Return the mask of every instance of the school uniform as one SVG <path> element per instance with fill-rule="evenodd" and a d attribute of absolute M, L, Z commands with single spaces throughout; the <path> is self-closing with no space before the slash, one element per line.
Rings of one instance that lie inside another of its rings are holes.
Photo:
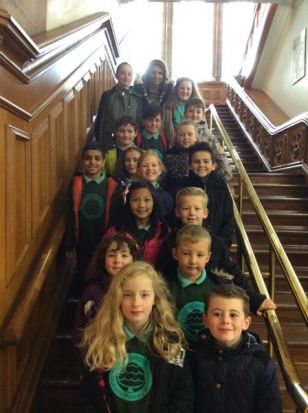
<path fill-rule="evenodd" d="M 109 215 L 109 207 L 113 190 L 116 188 L 112 181 L 108 178 L 104 174 L 94 180 L 82 174 L 77 174 L 73 179 L 71 187 L 72 194 L 71 198 L 69 215 L 64 238 L 64 249 L 68 251 L 76 248 L 77 258 L 77 265 L 79 273 L 82 277 L 91 259 L 92 255 L 101 239 L 105 230 Z"/>
<path fill-rule="evenodd" d="M 113 366 L 109 372 L 100 370 L 86 373 L 81 384 L 81 395 L 83 411 L 91 413 L 134 413 L 138 412 L 147 413 L 193 413 L 193 400 L 194 394 L 189 366 L 186 361 L 184 349 L 169 362 L 149 352 L 146 346 L 147 341 L 152 339 L 152 328 L 151 323 L 140 335 L 134 335 L 125 325 L 124 329 L 126 337 L 126 347 L 128 355 L 128 363 L 124 370 L 118 365 Z"/>
<path fill-rule="evenodd" d="M 193 345 L 193 350 L 189 354 L 189 359 L 192 370 L 196 395 L 194 413 L 282 413 L 282 407 L 276 370 L 274 363 L 267 353 L 258 336 L 247 331 L 243 332 L 240 343 L 234 348 L 220 347 L 208 330 L 200 335 L 199 342 Z"/>
<path fill-rule="evenodd" d="M 146 151 L 151 149 L 156 151 L 160 159 L 163 159 L 163 157 L 165 153 L 168 149 L 168 142 L 165 136 L 158 133 L 154 134 L 150 134 L 145 130 L 144 130 L 136 136 L 135 141 L 136 146 Z"/>
<path fill-rule="evenodd" d="M 210 259 L 205 268 L 207 272 L 212 274 L 221 273 L 223 277 L 215 277 L 215 281 L 219 284 L 232 282 L 245 290 L 249 297 L 251 312 L 256 313 L 262 302 L 265 300 L 266 296 L 254 290 L 248 278 L 244 276 L 238 265 L 233 261 L 223 239 L 221 237 L 211 234 L 211 254 Z M 175 248 L 176 238 L 176 230 L 173 230 L 162 244 L 157 264 L 157 268 L 162 274 L 167 281 L 173 277 L 177 270 L 178 262 L 172 257 L 172 248 Z"/>
<path fill-rule="evenodd" d="M 183 148 L 176 144 L 165 153 L 164 159 L 164 163 L 166 167 L 167 171 L 166 181 L 165 188 L 174 198 L 178 189 L 182 187 L 182 180 L 188 178 L 189 174 L 189 163 L 188 148 Z"/>
<path fill-rule="evenodd" d="M 232 199 L 224 176 L 214 169 L 205 179 L 202 179 L 190 170 L 189 176 L 183 180 L 181 187 L 198 187 L 204 189 L 208 196 L 208 204 L 209 214 L 206 220 L 207 224 L 211 229 L 212 233 L 223 238 L 228 248 L 232 245 L 232 237 L 234 230 L 234 220 Z"/>
<path fill-rule="evenodd" d="M 186 339 L 190 342 L 197 341 L 199 334 L 204 328 L 203 316 L 204 312 L 204 298 L 207 293 L 214 288 L 215 284 L 214 280 L 212 278 L 211 274 L 203 270 L 199 278 L 193 282 L 190 281 L 181 274 L 180 269 L 177 269 L 177 275 L 168 280 L 168 286 L 175 303 L 177 311 L 177 319 L 184 333 Z"/>

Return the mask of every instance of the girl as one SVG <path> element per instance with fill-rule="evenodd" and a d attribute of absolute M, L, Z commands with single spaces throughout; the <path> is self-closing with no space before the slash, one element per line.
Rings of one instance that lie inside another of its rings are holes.
<path fill-rule="evenodd" d="M 77 308 L 74 323 L 74 334 L 75 342 L 80 343 L 80 332 L 94 317 L 104 296 L 107 291 L 113 277 L 117 275 L 121 269 L 130 263 L 136 260 L 140 260 L 142 257 L 139 246 L 134 239 L 127 234 L 121 234 L 119 233 L 106 238 L 100 243 L 87 271 L 89 285 L 82 296 Z"/>
<path fill-rule="evenodd" d="M 85 351 L 85 364 L 90 371 L 84 376 L 81 387 L 84 405 L 92 412 L 128 413 L 132 412 L 191 413 L 193 409 L 193 389 L 190 371 L 185 359 L 183 333 L 174 318 L 168 291 L 164 281 L 148 263 L 134 262 L 126 267 L 114 278 L 94 321 L 85 329 L 82 344 Z"/>
<path fill-rule="evenodd" d="M 134 146 L 133 147 L 126 149 L 123 154 L 118 165 L 115 175 L 117 184 L 116 188 L 112 195 L 110 211 L 109 220 L 109 227 L 115 225 L 118 215 L 119 208 L 123 196 L 125 198 L 130 185 L 138 179 L 137 172 L 137 168 L 138 160 L 143 152 L 144 151 Z"/>
<path fill-rule="evenodd" d="M 142 102 L 143 107 L 149 104 L 154 104 L 162 106 L 168 99 L 172 89 L 173 83 L 168 81 L 168 76 L 166 63 L 161 60 L 155 59 L 150 62 L 147 70 L 142 77 L 142 83 L 138 83 L 134 85 L 134 90 L 143 97 Z"/>
<path fill-rule="evenodd" d="M 155 189 L 157 197 L 159 202 L 160 208 L 160 212 L 163 219 L 167 222 L 169 222 L 169 218 L 171 218 L 173 211 L 173 200 L 171 196 L 168 192 L 164 190 L 160 184 L 163 176 L 166 172 L 166 169 L 158 154 L 156 150 L 147 150 L 141 155 L 139 159 L 137 168 L 138 176 L 148 182 L 152 184 Z"/>
<path fill-rule="evenodd" d="M 141 102 L 141 98 L 130 85 L 133 77 L 133 73 L 131 65 L 126 62 L 122 62 L 117 68 L 116 73 L 116 78 L 118 82 L 113 88 L 104 92 L 101 97 L 94 126 L 95 139 L 100 142 L 103 146 L 104 151 L 111 149 L 114 145 L 113 133 L 115 128 L 115 121 L 122 116 L 127 115 L 132 117 L 136 122 L 138 126 L 141 125 L 141 115 L 142 111 Z"/>
<path fill-rule="evenodd" d="M 180 122 L 184 120 L 184 116 L 185 104 L 188 100 L 194 97 L 198 97 L 201 98 L 200 94 L 193 80 L 187 77 L 182 77 L 177 79 L 176 83 L 172 91 L 170 98 L 164 107 L 164 117 L 163 115 L 164 125 L 163 129 L 167 138 L 171 144 L 175 134 L 175 129 Z"/>
<path fill-rule="evenodd" d="M 159 205 L 154 188 L 150 183 L 137 181 L 131 184 L 125 199 L 122 200 L 122 203 L 116 224 L 107 230 L 105 237 L 120 231 L 129 233 L 138 241 L 142 248 L 143 256 L 145 260 L 155 265 L 160 249 L 162 243 L 168 234 L 169 229 L 160 216 Z"/>

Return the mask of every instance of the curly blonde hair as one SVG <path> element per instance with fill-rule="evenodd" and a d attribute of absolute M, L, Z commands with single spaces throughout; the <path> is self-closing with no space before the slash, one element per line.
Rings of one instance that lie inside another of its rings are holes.
<path fill-rule="evenodd" d="M 174 359 L 181 352 L 184 345 L 186 344 L 183 332 L 174 317 L 174 307 L 171 301 L 170 294 L 163 279 L 154 269 L 150 264 L 142 261 L 136 261 L 123 268 L 113 280 L 96 316 L 92 322 L 85 328 L 81 343 L 81 345 L 85 350 L 84 363 L 91 370 L 102 368 L 109 371 L 116 363 L 125 366 L 128 359 L 126 348 L 126 336 L 124 330 L 124 318 L 121 310 L 121 306 L 123 297 L 123 285 L 125 281 L 140 275 L 151 279 L 155 298 L 155 303 L 150 317 L 150 321 L 152 325 L 152 331 L 146 345 L 150 353 L 162 358 L 168 362 Z"/>

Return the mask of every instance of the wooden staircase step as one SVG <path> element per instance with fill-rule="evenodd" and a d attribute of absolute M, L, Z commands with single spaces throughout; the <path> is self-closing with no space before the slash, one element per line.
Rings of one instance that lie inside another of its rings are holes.
<path fill-rule="evenodd" d="M 288 196 L 297 197 L 303 196 L 303 197 L 307 196 L 307 188 L 304 184 L 300 184 L 292 183 L 293 184 L 277 183 L 272 182 L 270 183 L 262 183 L 256 182 L 258 183 L 253 183 L 253 186 L 258 195 L 258 196 L 263 195 L 272 195 L 273 193 L 276 195 L 284 195 Z M 234 186 L 236 193 L 239 189 L 238 182 L 234 182 Z"/>
<path fill-rule="evenodd" d="M 249 177 L 253 184 L 254 183 L 279 183 L 284 184 L 282 183 L 289 184 L 287 183 L 294 184 L 304 184 L 305 182 L 305 178 L 303 174 L 293 173 L 291 171 L 287 173 L 270 172 L 272 173 L 262 173 L 264 172 L 250 174 Z M 235 175 L 233 179 L 235 180 L 238 179 L 238 175 Z"/>
<path fill-rule="evenodd" d="M 290 197 L 275 195 L 260 195 L 259 198 L 263 206 L 266 211 L 271 210 L 278 210 L 276 209 L 285 210 L 295 209 L 301 212 L 306 212 L 308 209 L 308 197 L 302 198 L 304 197 L 294 197 L 288 196 Z M 244 210 L 247 209 L 252 209 L 251 202 L 248 197 L 244 196 L 243 199 L 243 206 Z M 236 195 L 235 198 L 236 200 Z"/>
<path fill-rule="evenodd" d="M 308 212 L 292 210 L 267 210 L 267 214 L 271 222 L 274 227 L 281 224 L 298 226 L 303 225 L 308 226 Z M 242 219 L 245 224 L 255 225 L 259 223 L 259 218 L 254 210 L 244 210 Z"/>
<path fill-rule="evenodd" d="M 283 245 L 287 243 L 291 245 L 293 244 L 297 245 L 302 243 L 308 240 L 308 226 L 299 226 L 275 225 L 274 228 L 280 240 Z M 253 242 L 255 244 L 266 242 L 268 238 L 261 225 L 247 225 L 246 223 L 245 228 L 247 233 L 249 237 Z"/>

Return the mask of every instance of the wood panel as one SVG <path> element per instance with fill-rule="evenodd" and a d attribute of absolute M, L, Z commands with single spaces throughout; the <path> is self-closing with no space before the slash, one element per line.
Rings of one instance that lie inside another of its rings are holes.
<path fill-rule="evenodd" d="M 6 248 L 0 248 L 0 331 L 2 339 L 0 343 L 0 413 L 27 413 L 48 345 L 68 285 L 70 269 L 59 249 L 65 225 L 68 189 L 71 177 L 79 161 L 80 153 L 85 142 L 87 130 L 95 114 L 101 93 L 114 83 L 115 58 L 118 54 L 117 45 L 109 16 L 104 13 L 80 23 L 80 31 L 76 25 L 62 28 L 54 42 L 48 35 L 43 48 L 29 40 L 29 36 L 16 28 L 11 22 L 2 30 L 5 41 L 0 46 L 2 57 L 0 64 L 0 160 L 0 195 L 4 207 L 0 209 L 0 243 Z M 15 40 L 16 47 L 10 51 L 10 46 L 9 37 Z"/>

